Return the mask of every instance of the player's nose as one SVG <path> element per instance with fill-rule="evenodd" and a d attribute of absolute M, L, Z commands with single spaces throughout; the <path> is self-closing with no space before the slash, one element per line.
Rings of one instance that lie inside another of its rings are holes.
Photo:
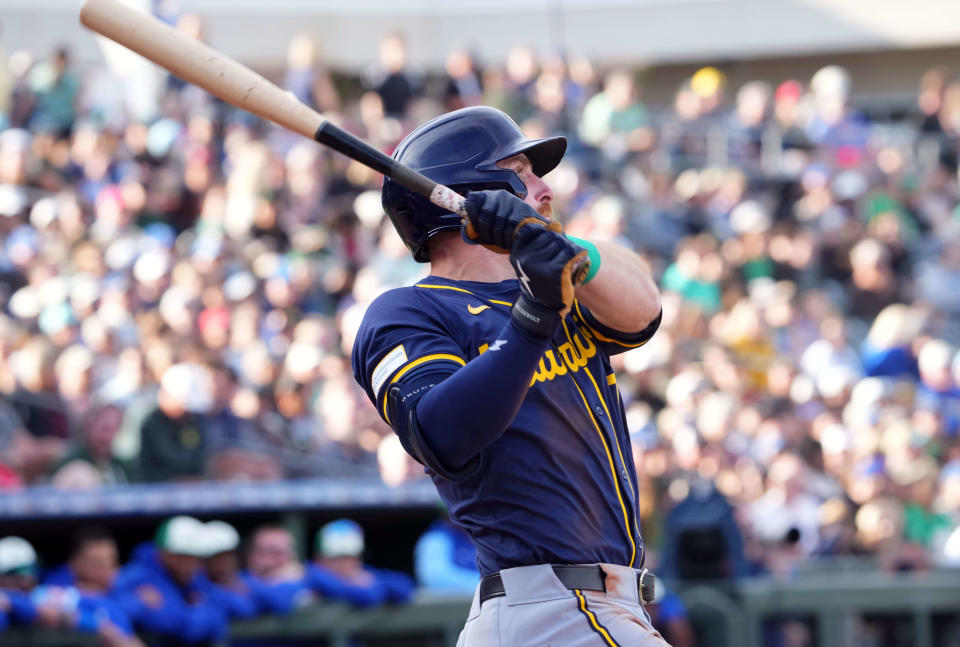
<path fill-rule="evenodd" d="M 534 176 L 534 178 L 531 182 L 531 186 L 528 187 L 529 194 L 533 197 L 535 201 L 538 205 L 543 203 L 552 201 L 554 197 L 554 193 L 548 184 L 541 178 Z"/>

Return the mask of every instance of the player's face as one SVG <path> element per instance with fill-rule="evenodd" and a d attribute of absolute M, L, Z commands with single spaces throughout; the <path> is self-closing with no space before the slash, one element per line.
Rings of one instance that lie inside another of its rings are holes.
<path fill-rule="evenodd" d="M 523 153 L 499 161 L 497 166 L 515 171 L 525 185 L 528 193 L 523 201 L 535 208 L 542 216 L 552 218 L 552 210 L 551 203 L 554 196 L 552 189 L 539 177 L 534 174 L 530 161 Z"/>

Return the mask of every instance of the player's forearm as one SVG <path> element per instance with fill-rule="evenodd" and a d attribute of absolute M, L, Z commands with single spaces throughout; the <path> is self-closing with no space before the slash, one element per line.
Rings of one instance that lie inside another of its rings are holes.
<path fill-rule="evenodd" d="M 605 326 L 624 333 L 640 332 L 660 314 L 660 298 L 658 289 L 644 260 L 634 252 L 618 244 L 606 241 L 594 242 L 602 260 L 600 269 L 590 282 L 576 288 L 576 298 L 590 309 L 592 314 Z"/>
<path fill-rule="evenodd" d="M 420 430 L 434 454 L 446 468 L 457 469 L 465 465 L 485 448 L 497 440 L 515 418 L 529 387 L 532 376 L 550 340 L 536 339 L 518 330 L 512 322 L 508 322 L 489 349 L 435 386 L 420 399 L 416 406 L 416 414 Z"/>

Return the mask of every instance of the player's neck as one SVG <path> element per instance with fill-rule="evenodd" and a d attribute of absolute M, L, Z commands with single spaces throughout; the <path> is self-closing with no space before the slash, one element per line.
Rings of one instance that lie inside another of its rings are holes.
<path fill-rule="evenodd" d="M 441 239 L 434 242 L 431 247 L 431 275 L 453 280 L 495 283 L 514 278 L 515 274 L 507 254 L 498 254 L 478 245 L 466 244 L 457 231 L 449 234 L 440 234 Z"/>

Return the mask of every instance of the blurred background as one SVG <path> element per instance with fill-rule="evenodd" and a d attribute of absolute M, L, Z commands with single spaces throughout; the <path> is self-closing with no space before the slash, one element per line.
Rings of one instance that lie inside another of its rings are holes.
<path fill-rule="evenodd" d="M 664 323 L 652 342 L 615 359 L 638 467 L 647 562 L 668 584 L 652 615 L 675 645 L 960 646 L 960 183 L 960 3 L 948 2 L 519 0 L 383 2 L 163 0 L 133 4 L 244 62 L 386 153 L 413 127 L 446 110 L 483 103 L 504 109 L 531 137 L 565 134 L 569 153 L 547 180 L 556 191 L 555 209 L 572 235 L 620 241 L 646 256 L 663 291 Z M 365 306 L 382 291 L 423 277 L 380 208 L 378 174 L 231 107 L 79 27 L 74 0 L 0 0 L 0 633 L 0 645 L 146 644 L 453 645 L 476 581 L 470 546 L 439 508 L 434 489 L 354 383 L 348 354 Z"/>

